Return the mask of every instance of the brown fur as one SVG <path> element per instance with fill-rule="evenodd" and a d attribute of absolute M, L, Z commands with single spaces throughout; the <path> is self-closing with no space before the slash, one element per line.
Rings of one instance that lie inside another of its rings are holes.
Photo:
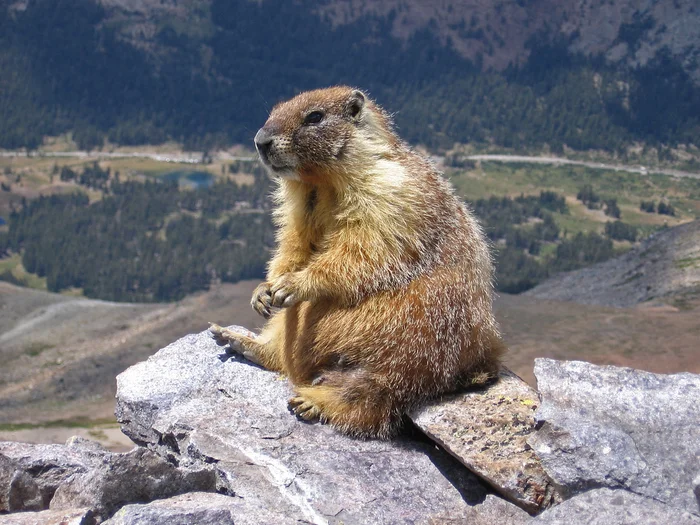
<path fill-rule="evenodd" d="M 266 367 L 288 375 L 298 394 L 289 404 L 302 418 L 319 418 L 354 436 L 387 438 L 395 432 L 403 413 L 422 401 L 473 382 L 481 382 L 496 375 L 503 346 L 492 312 L 492 264 L 483 232 L 474 217 L 428 161 L 408 148 L 393 132 L 388 114 L 358 91 L 344 86 L 303 93 L 275 107 L 256 140 L 267 149 L 260 154 L 271 173 L 279 175 L 277 198 L 278 248 L 270 263 L 267 281 L 259 286 L 253 296 L 253 308 L 270 319 L 257 340 L 215 329 L 213 333 L 226 339 L 244 355 Z M 313 110 L 323 113 L 321 122 L 303 124 Z M 270 306 L 285 306 L 274 314 Z"/>

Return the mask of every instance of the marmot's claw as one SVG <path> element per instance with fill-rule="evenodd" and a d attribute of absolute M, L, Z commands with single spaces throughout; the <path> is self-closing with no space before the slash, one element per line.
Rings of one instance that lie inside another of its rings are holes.
<path fill-rule="evenodd" d="M 265 306 L 260 303 L 256 303 L 254 304 L 253 305 L 253 309 L 260 315 L 266 319 L 269 319 L 271 315 L 271 311 L 270 306 Z"/>
<path fill-rule="evenodd" d="M 285 301 L 290 295 L 286 289 L 280 288 L 274 292 L 274 294 L 272 297 L 271 304 L 276 307 L 282 307 Z"/>
<path fill-rule="evenodd" d="M 271 299 L 270 302 L 271 306 L 282 308 L 289 307 L 299 302 L 298 296 L 294 280 L 294 273 L 289 273 L 282 276 L 273 283 L 270 288 Z"/>
<path fill-rule="evenodd" d="M 300 396 L 291 398 L 288 403 L 289 409 L 297 416 L 307 421 L 320 420 L 321 416 L 321 411 L 312 403 Z"/>
<path fill-rule="evenodd" d="M 267 319 L 272 315 L 270 309 L 272 305 L 271 301 L 272 297 L 270 283 L 262 283 L 254 290 L 251 302 L 252 308 L 260 315 Z"/>

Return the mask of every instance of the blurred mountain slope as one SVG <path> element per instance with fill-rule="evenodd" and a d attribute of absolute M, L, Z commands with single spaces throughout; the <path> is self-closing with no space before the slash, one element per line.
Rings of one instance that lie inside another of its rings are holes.
<path fill-rule="evenodd" d="M 643 241 L 641 245 L 618 257 L 583 269 L 557 275 L 547 280 L 524 294 L 532 297 L 576 302 L 584 304 L 627 307 L 650 301 L 662 302 L 681 305 L 694 298 L 700 298 L 700 221 L 695 221 L 660 231 Z"/>
<path fill-rule="evenodd" d="M 641 1 L 637 0 L 578 1 L 530 0 L 449 2 L 330 0 L 315 3 L 230 0 L 82 0 L 74 1 L 0 1 L 0 66 L 4 73 L 0 95 L 0 147 L 38 146 L 44 136 L 72 130 L 81 148 L 101 147 L 105 138 L 120 144 L 159 143 L 169 138 L 203 150 L 232 142 L 248 142 L 274 102 L 306 89 L 346 82 L 367 89 L 392 112 L 406 139 L 435 147 L 451 146 L 455 141 L 489 143 L 518 149 L 537 147 L 614 150 L 633 141 L 692 144 L 700 133 L 700 8 L 694 0 Z"/>

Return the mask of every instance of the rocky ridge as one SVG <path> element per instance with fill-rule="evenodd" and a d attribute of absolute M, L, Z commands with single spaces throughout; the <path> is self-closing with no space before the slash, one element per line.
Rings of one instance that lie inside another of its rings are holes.
<path fill-rule="evenodd" d="M 391 442 L 353 440 L 324 425 L 301 422 L 287 412 L 286 401 L 291 392 L 287 381 L 224 352 L 204 333 L 185 336 L 118 377 L 117 412 L 123 431 L 138 445 L 128 453 L 114 454 L 89 441 L 75 438 L 64 445 L 0 444 L 0 513 L 0 523 L 152 524 L 355 523 L 553 524 L 558 523 L 637 524 L 651 523 L 700 524 L 700 408 L 700 376 L 691 374 L 662 375 L 621 368 L 541 359 L 536 364 L 539 393 L 505 370 L 500 380 L 487 388 L 446 396 L 414 412 L 404 434 Z"/>

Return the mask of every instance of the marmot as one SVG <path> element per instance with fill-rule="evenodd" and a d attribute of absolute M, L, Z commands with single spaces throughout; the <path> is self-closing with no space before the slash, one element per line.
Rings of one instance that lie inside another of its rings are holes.
<path fill-rule="evenodd" d="M 211 331 L 221 344 L 230 343 L 233 351 L 266 368 L 288 375 L 297 395 L 289 401 L 290 407 L 301 419 L 319 419 L 353 436 L 388 438 L 399 428 L 402 415 L 420 402 L 468 384 L 481 383 L 496 375 L 504 347 L 492 311 L 492 264 L 487 241 L 476 219 L 428 160 L 410 149 L 394 132 L 389 114 L 360 91 L 345 86 L 305 92 L 273 108 L 269 118 L 255 137 L 256 148 L 266 169 L 279 181 L 276 197 L 277 250 L 269 265 L 267 280 L 255 289 L 251 306 L 269 320 L 259 336 L 253 339 L 212 324 Z"/>

